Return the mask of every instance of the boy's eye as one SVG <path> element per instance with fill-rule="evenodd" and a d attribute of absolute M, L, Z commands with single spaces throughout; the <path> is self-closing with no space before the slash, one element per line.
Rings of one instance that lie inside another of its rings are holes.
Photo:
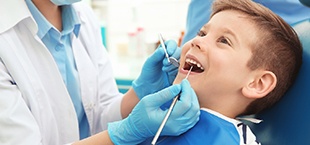
<path fill-rule="evenodd" d="M 202 31 L 198 31 L 197 34 L 197 36 L 203 37 L 206 36 L 206 33 Z"/>
<path fill-rule="evenodd" d="M 221 36 L 218 40 L 218 42 L 229 45 L 230 47 L 231 45 L 228 39 L 222 36 L 222 38 Z"/>

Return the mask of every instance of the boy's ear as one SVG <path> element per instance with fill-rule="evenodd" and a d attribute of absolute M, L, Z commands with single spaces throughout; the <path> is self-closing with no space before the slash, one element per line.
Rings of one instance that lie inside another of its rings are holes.
<path fill-rule="evenodd" d="M 247 85 L 242 88 L 242 94 L 247 97 L 255 99 L 264 97 L 274 89 L 277 83 L 277 79 L 275 74 L 273 72 L 269 71 L 260 71 L 262 72 L 253 79 L 255 80 L 250 81 Z"/>

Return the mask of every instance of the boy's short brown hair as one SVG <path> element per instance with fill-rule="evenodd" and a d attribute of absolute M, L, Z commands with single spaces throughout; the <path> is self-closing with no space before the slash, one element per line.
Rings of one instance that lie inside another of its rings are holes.
<path fill-rule="evenodd" d="M 254 101 L 250 104 L 242 115 L 246 115 L 255 114 L 271 106 L 279 100 L 293 83 L 296 77 L 301 66 L 302 60 L 302 46 L 296 33 L 293 28 L 282 19 L 267 8 L 250 0 L 216 0 L 213 4 L 211 17 L 217 13 L 226 10 L 235 10 L 243 13 L 247 15 L 250 20 L 253 21 L 259 30 L 259 37 L 258 42 L 253 42 L 252 56 L 247 65 L 251 70 L 262 69 L 268 70 L 273 72 L 277 78 L 277 84 L 273 91 L 266 96 L 262 98 L 258 99 Z"/>

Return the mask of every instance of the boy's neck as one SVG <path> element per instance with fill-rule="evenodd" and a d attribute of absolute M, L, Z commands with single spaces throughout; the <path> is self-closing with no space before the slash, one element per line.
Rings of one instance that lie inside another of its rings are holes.
<path fill-rule="evenodd" d="M 206 108 L 217 112 L 221 114 L 230 118 L 235 118 L 244 112 L 246 108 L 253 100 L 245 99 L 247 98 L 243 99 L 238 98 L 234 99 L 231 96 L 229 101 L 228 99 L 225 100 L 217 100 L 217 102 L 212 102 L 204 103 L 200 102 L 200 107 L 202 108 Z"/>

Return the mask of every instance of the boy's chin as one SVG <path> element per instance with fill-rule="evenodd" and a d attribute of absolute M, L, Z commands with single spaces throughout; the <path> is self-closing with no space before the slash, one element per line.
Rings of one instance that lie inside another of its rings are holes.
<path fill-rule="evenodd" d="M 180 84 L 182 82 L 183 78 L 181 78 L 178 76 L 177 76 L 174 81 L 173 84 Z"/>

